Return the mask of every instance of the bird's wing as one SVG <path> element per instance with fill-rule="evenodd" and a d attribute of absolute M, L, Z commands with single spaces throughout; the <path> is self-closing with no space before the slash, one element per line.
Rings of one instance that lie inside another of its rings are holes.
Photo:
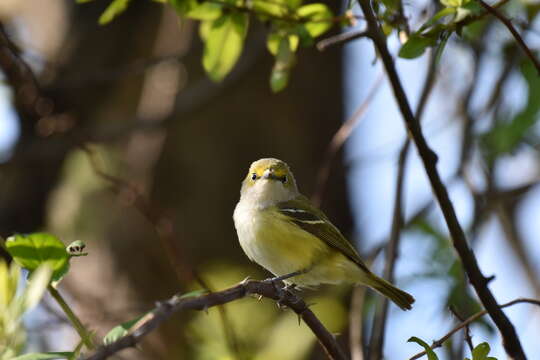
<path fill-rule="evenodd" d="M 276 204 L 281 214 L 285 216 L 291 222 L 307 232 L 315 236 L 331 247 L 337 250 L 356 264 L 362 269 L 369 273 L 369 270 L 362 261 L 357 251 L 335 226 L 331 223 L 323 212 L 312 205 L 306 197 L 300 195 L 294 199 Z"/>

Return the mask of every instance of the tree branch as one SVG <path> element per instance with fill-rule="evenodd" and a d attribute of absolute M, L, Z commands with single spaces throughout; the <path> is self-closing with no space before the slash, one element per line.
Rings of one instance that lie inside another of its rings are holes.
<path fill-rule="evenodd" d="M 228 289 L 195 297 L 187 297 L 175 296 L 165 301 L 158 303 L 155 309 L 146 315 L 138 326 L 127 335 L 112 343 L 104 346 L 84 360 L 102 360 L 124 349 L 135 346 L 144 337 L 154 330 L 174 314 L 180 311 L 188 309 L 195 310 L 206 310 L 211 307 L 228 303 L 245 297 L 254 294 L 275 300 L 292 309 L 306 324 L 310 328 L 329 357 L 335 360 L 346 360 L 346 356 L 333 335 L 329 332 L 301 298 L 291 292 L 278 289 L 272 281 L 260 281 L 248 280 Z"/>
<path fill-rule="evenodd" d="M 482 0 L 478 0 L 478 1 L 482 7 L 501 21 L 507 28 L 511 33 L 524 53 L 530 58 L 536 68 L 539 75 L 540 75 L 540 63 L 526 44 L 509 19 L 504 16 L 497 8 L 491 6 Z"/>
<path fill-rule="evenodd" d="M 392 86 L 393 92 L 408 131 L 409 135 L 416 146 L 427 175 L 446 222 L 455 248 L 460 257 L 466 272 L 482 303 L 487 310 L 501 334 L 506 352 L 512 358 L 520 360 L 526 359 L 520 341 L 512 324 L 499 307 L 493 295 L 487 285 L 487 280 L 482 273 L 479 267 L 475 256 L 468 244 L 463 230 L 458 220 L 446 188 L 441 179 L 436 166 L 437 156 L 428 145 L 419 124 L 412 111 L 396 70 L 392 56 L 387 47 L 386 40 L 371 7 L 369 0 L 361 0 L 359 3 L 364 13 L 373 42 L 381 58 Z"/>
<path fill-rule="evenodd" d="M 368 37 L 368 31 L 364 30 L 360 30 L 358 31 L 351 31 L 342 33 L 329 37 L 317 42 L 316 46 L 319 51 L 323 51 L 332 46 L 344 44 L 351 41 L 364 37 Z"/>
<path fill-rule="evenodd" d="M 394 282 L 394 272 L 395 262 L 397 261 L 400 238 L 400 234 L 403 227 L 403 191 L 406 167 L 410 146 L 410 139 L 407 138 L 400 151 L 398 159 L 398 172 L 395 191 L 393 215 L 389 240 L 386 249 L 385 267 L 383 273 L 383 277 L 390 282 Z M 381 359 L 383 354 L 384 340 L 384 336 L 386 325 L 388 305 L 388 301 L 385 297 L 380 303 L 373 324 L 370 348 L 370 359 Z M 422 116 L 430 94 L 435 82 L 437 65 L 436 58 L 436 51 L 432 51 L 430 57 L 427 73 L 416 110 L 416 118 L 420 121 Z"/>
<path fill-rule="evenodd" d="M 433 342 L 430 349 L 434 349 L 439 347 L 455 333 L 463 328 L 467 326 L 481 317 L 489 313 L 487 310 L 483 310 L 471 316 L 461 323 L 455 327 L 449 332 L 445 335 L 439 339 Z M 519 303 L 527 303 L 536 305 L 540 306 L 540 300 L 525 298 L 519 298 L 499 306 L 499 309 L 505 308 Z M 408 360 L 414 360 L 426 355 L 425 350 L 413 356 Z"/>
<path fill-rule="evenodd" d="M 381 73 L 371 87 L 366 97 L 350 118 L 345 121 L 336 132 L 327 147 L 323 157 L 323 161 L 318 171 L 316 184 L 314 194 L 311 200 L 315 205 L 320 206 L 330 170 L 335 155 L 347 140 L 360 121 L 372 102 L 380 87 L 384 78 L 383 74 Z"/>

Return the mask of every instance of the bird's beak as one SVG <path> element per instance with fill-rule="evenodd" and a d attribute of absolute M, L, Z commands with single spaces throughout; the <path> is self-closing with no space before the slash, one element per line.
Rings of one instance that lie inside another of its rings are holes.
<path fill-rule="evenodd" d="M 273 170 L 274 169 L 268 169 L 266 170 L 265 170 L 262 177 L 263 179 L 272 180 L 276 180 L 282 182 L 283 182 L 284 178 L 276 175 L 275 174 Z"/>
<path fill-rule="evenodd" d="M 262 178 L 265 179 L 272 179 L 273 177 L 273 170 L 271 169 L 266 169 L 263 174 Z"/>

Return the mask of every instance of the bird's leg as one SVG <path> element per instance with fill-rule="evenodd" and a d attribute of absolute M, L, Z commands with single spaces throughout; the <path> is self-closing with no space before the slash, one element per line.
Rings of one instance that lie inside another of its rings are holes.
<path fill-rule="evenodd" d="M 278 294 L 277 304 L 279 308 L 283 308 L 284 306 L 283 302 L 286 297 L 288 292 L 297 286 L 293 283 L 286 284 L 284 287 L 278 286 L 278 282 L 282 282 L 282 281 L 305 273 L 310 269 L 302 269 L 304 270 L 299 270 L 291 273 L 271 278 L 264 280 L 264 282 L 271 282 L 274 286 L 275 289 Z"/>
<path fill-rule="evenodd" d="M 302 269 L 304 270 L 300 270 L 287 274 L 270 278 L 264 281 L 273 281 L 271 282 L 282 281 L 305 273 L 309 270 L 307 269 Z"/>

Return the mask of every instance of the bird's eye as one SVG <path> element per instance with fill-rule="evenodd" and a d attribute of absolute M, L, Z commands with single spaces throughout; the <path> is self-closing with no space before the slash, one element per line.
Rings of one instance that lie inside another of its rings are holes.
<path fill-rule="evenodd" d="M 257 174 L 255 173 L 253 173 L 251 177 L 253 179 L 251 180 L 256 180 L 257 178 Z"/>
<path fill-rule="evenodd" d="M 283 184 L 287 183 L 288 179 L 286 175 L 284 175 L 281 180 Z"/>

